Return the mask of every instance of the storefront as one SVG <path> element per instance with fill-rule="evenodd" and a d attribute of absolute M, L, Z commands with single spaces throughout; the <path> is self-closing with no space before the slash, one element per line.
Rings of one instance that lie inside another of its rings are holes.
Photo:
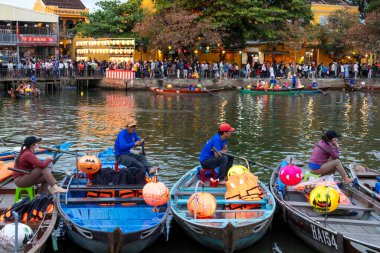
<path fill-rule="evenodd" d="M 19 47 L 20 57 L 25 58 L 29 57 L 33 57 L 39 59 L 46 59 L 54 57 L 57 55 L 57 51 L 58 45 L 56 36 L 41 36 L 29 35 L 27 36 L 23 35 L 19 35 L 18 45 Z"/>

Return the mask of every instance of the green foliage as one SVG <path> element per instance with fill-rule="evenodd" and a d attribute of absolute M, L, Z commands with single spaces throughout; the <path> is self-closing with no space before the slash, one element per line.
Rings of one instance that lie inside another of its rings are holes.
<path fill-rule="evenodd" d="M 87 37 L 135 37 L 135 35 L 131 32 L 135 24 L 142 21 L 144 14 L 142 9 L 140 8 L 141 0 L 130 0 L 126 3 L 122 3 L 118 0 L 105 0 L 96 3 L 97 9 L 93 12 L 85 15 L 89 22 L 83 22 L 78 24 L 73 30 L 79 33 L 80 36 Z"/>
<path fill-rule="evenodd" d="M 359 7 L 359 10 L 361 14 L 361 17 L 364 19 L 367 13 L 374 11 L 380 11 L 380 0 L 353 0 L 353 3 Z"/>

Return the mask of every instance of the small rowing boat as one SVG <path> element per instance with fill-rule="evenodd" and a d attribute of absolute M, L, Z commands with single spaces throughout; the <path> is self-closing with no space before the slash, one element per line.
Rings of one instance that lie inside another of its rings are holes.
<path fill-rule="evenodd" d="M 350 84 L 346 82 L 344 83 L 345 87 L 345 90 L 350 92 L 355 91 L 360 91 L 362 88 L 362 86 L 354 84 Z"/>
<path fill-rule="evenodd" d="M 364 165 L 353 162 L 354 163 L 350 163 L 348 169 L 353 178 L 357 178 L 357 188 L 365 192 L 365 193 L 379 201 L 380 200 L 380 196 L 379 192 L 376 191 L 376 183 L 380 181 L 380 172 L 370 169 L 365 166 Z M 378 190 L 380 190 L 380 182 L 379 185 Z"/>
<path fill-rule="evenodd" d="M 91 252 L 102 253 L 136 253 L 141 251 L 152 244 L 164 231 L 166 220 L 169 213 L 169 209 L 166 204 L 159 206 L 157 210 L 145 203 L 141 193 L 144 185 L 128 184 L 125 182 L 127 175 L 125 174 L 126 170 L 116 164 L 114 154 L 111 148 L 98 155 L 102 164 L 102 169 L 97 173 L 102 173 L 100 177 L 104 180 L 108 180 L 107 183 L 99 184 L 95 182 L 96 175 L 90 177 L 94 179 L 93 184 L 89 184 L 90 175 L 77 171 L 71 175 L 65 177 L 61 184 L 62 187 L 69 189 L 67 194 L 59 194 L 57 200 L 58 209 L 65 224 L 68 236 L 77 244 L 83 248 Z M 90 158 L 89 162 L 96 159 Z"/>
<path fill-rule="evenodd" d="M 315 94 L 324 93 L 329 89 L 327 88 L 304 88 L 301 92 L 301 94 Z"/>
<path fill-rule="evenodd" d="M 51 207 L 46 209 L 46 210 L 39 219 L 31 219 L 24 217 L 20 217 L 20 222 L 30 227 L 33 231 L 32 236 L 28 237 L 24 244 L 24 246 L 20 252 L 35 253 L 43 253 L 47 244 L 51 239 L 56 245 L 55 237 L 51 236 L 54 230 L 54 227 L 58 218 L 57 208 L 53 204 Z M 16 190 L 16 186 L 14 183 L 11 170 L 8 170 L 9 167 L 13 167 L 14 161 L 9 161 L 7 164 L 0 160 L 0 171 L 1 175 L 0 180 L 0 213 L 4 214 L 14 203 Z M 71 147 L 72 143 L 69 141 L 59 145 L 61 151 L 66 151 Z M 54 156 L 53 163 L 56 163 L 63 153 L 47 153 L 45 149 L 45 153 Z M 0 220 L 0 229 L 4 228 L 6 225 L 15 223 L 14 221 Z M 55 150 L 58 146 L 53 146 Z M 0 242 L 1 245 L 4 242 Z"/>
<path fill-rule="evenodd" d="M 300 95 L 303 88 L 284 88 L 276 90 L 269 90 L 262 89 L 253 88 L 249 89 L 240 89 L 239 92 L 242 93 L 246 94 L 263 95 L 282 95 L 291 96 L 296 95 L 296 96 Z"/>
<path fill-rule="evenodd" d="M 273 196 L 268 189 L 263 183 L 259 182 L 259 187 L 264 197 L 260 200 L 251 201 L 238 199 L 230 200 L 225 200 L 226 186 L 213 187 L 205 186 L 197 188 L 201 167 L 197 166 L 182 176 L 172 189 L 170 195 L 170 208 L 175 219 L 184 230 L 194 239 L 207 247 L 228 253 L 245 248 L 255 243 L 263 237 L 270 225 L 275 211 L 275 204 Z M 196 216 L 196 210 L 193 215 L 188 209 L 187 205 L 191 195 L 201 192 L 208 193 L 214 196 L 216 200 L 216 209 L 213 215 L 206 218 L 200 218 Z M 242 205 L 247 206 L 254 205 L 255 208 L 243 210 L 239 208 L 225 208 L 229 205 Z"/>
<path fill-rule="evenodd" d="M 341 186 L 340 190 L 346 197 L 351 204 L 342 204 L 342 196 L 340 195 L 340 203 L 335 211 L 325 214 L 315 211 L 305 196 L 314 188 L 305 187 L 304 192 L 296 191 L 297 186 L 286 186 L 279 181 L 279 171 L 285 164 L 289 164 L 290 159 L 295 160 L 293 156 L 288 156 L 284 160 L 274 171 L 270 180 L 270 188 L 277 202 L 282 218 L 294 232 L 299 237 L 307 244 L 318 252 L 329 253 L 380 252 L 380 205 L 378 201 L 374 201 L 370 196 L 351 186 Z M 304 175 L 309 169 L 303 163 L 295 162 L 302 170 Z"/>
<path fill-rule="evenodd" d="M 200 89 L 198 88 L 194 90 L 190 90 L 187 88 L 178 89 L 176 88 L 169 88 L 171 89 L 166 88 L 150 87 L 149 90 L 156 94 L 165 95 L 177 96 L 178 95 L 186 95 L 193 96 L 202 95 L 200 96 L 208 95 L 212 95 L 215 93 L 222 91 L 224 89 L 212 89 L 208 90 L 204 89 Z"/>

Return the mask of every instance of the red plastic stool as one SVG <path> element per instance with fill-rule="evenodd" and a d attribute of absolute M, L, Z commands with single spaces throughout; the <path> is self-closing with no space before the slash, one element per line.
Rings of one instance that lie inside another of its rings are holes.
<path fill-rule="evenodd" d="M 216 179 L 216 173 L 214 169 L 201 169 L 200 174 L 200 178 L 202 182 L 211 181 L 209 180 L 211 179 L 206 177 L 206 173 L 209 172 L 211 173 L 211 178 Z"/>

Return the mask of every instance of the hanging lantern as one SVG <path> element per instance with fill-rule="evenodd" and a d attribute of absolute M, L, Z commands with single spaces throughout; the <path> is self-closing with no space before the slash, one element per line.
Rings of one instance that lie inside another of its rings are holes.
<path fill-rule="evenodd" d="M 315 211 L 321 213 L 327 213 L 332 212 L 338 207 L 340 196 L 339 198 L 339 193 L 332 187 L 324 185 L 320 185 L 322 186 L 318 186 L 311 191 L 310 196 L 310 203 Z"/>
<path fill-rule="evenodd" d="M 130 45 L 130 40 L 127 40 L 126 43 L 126 45 Z"/>
<path fill-rule="evenodd" d="M 205 192 L 200 192 L 196 194 L 195 193 L 191 195 L 187 203 L 187 207 L 190 212 L 193 216 L 195 211 L 198 218 L 204 218 L 211 217 L 215 212 L 217 204 L 216 201 L 215 197 L 209 193 Z"/>
<path fill-rule="evenodd" d="M 227 175 L 229 179 L 231 177 L 229 176 L 236 175 L 241 175 L 245 173 L 249 173 L 248 167 L 247 169 L 245 166 L 241 165 L 235 165 L 233 166 L 229 169 L 228 173 Z"/>
<path fill-rule="evenodd" d="M 145 185 L 142 192 L 143 194 L 143 198 L 146 203 L 151 206 L 154 206 L 154 211 L 158 213 L 158 211 L 157 207 L 163 205 L 167 203 L 169 199 L 169 190 L 165 185 L 164 183 L 160 182 L 150 182 Z"/>
<path fill-rule="evenodd" d="M 292 164 L 288 164 L 290 165 L 285 166 L 279 170 L 279 175 L 281 182 L 285 184 L 291 186 L 296 185 L 301 182 L 302 178 L 302 170 L 298 167 Z"/>

